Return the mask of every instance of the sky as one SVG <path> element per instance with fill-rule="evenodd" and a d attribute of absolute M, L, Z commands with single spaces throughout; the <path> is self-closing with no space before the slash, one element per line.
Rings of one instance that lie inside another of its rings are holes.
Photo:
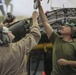
<path fill-rule="evenodd" d="M 14 5 L 16 1 L 17 4 L 18 2 L 18 5 L 15 5 L 14 8 L 17 8 L 13 10 L 13 13 L 17 15 L 22 15 L 29 16 L 29 18 L 32 14 L 34 10 L 33 6 L 34 6 L 33 0 L 15 0 L 15 2 L 13 0 Z M 48 0 L 44 1 L 46 0 L 43 0 L 42 3 L 44 11 L 46 11 L 50 10 L 50 6 L 49 5 L 51 4 L 47 4 L 47 1 Z M 14 11 L 18 11 L 19 12 L 14 12 Z M 38 11 L 38 10 L 37 9 L 37 11 Z"/>
<path fill-rule="evenodd" d="M 2 0 L 4 9 L 6 13 L 8 12 L 12 12 L 13 15 L 18 16 L 20 16 L 31 17 L 34 10 L 33 5 L 34 5 L 33 0 L 11 0 L 11 1 L 8 6 L 8 7 L 7 9 L 5 3 L 4 5 L 5 0 Z M 57 7 L 62 8 L 65 7 L 63 8 L 72 7 L 76 7 L 76 0 L 50 0 L 49 4 L 48 2 L 47 4 L 47 0 L 42 0 L 41 2 L 44 12 L 52 10 L 51 9 L 51 7 Z M 1 15 L 2 15 L 1 11 L 0 14 Z M 11 10 L 12 8 L 12 11 Z M 38 10 L 37 9 L 37 11 L 38 11 Z"/>
<path fill-rule="evenodd" d="M 52 2 L 52 7 L 56 7 L 67 8 L 76 8 L 76 0 L 51 0 Z"/>
<path fill-rule="evenodd" d="M 34 10 L 33 6 L 34 6 L 33 0 L 11 0 L 10 5 L 9 3 L 8 8 L 7 10 L 5 3 L 4 5 L 3 3 L 4 9 L 4 10 L 7 12 L 5 13 L 10 12 L 12 6 L 13 11 L 12 9 L 12 14 L 16 15 L 17 16 L 28 16 L 28 17 L 32 16 L 32 14 Z M 47 0 L 42 0 L 44 1 L 41 1 L 43 8 L 45 12 L 49 10 L 50 10 L 50 4 L 48 3 L 47 5 Z M 6 1 L 2 0 L 3 2 L 4 3 Z M 36 11 L 38 11 L 37 9 Z M 1 15 L 1 11 L 0 13 Z"/>

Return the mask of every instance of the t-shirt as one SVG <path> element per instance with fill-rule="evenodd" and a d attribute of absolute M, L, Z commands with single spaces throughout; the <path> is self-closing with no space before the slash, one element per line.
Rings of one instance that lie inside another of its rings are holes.
<path fill-rule="evenodd" d="M 76 61 L 76 41 L 71 42 L 67 42 L 63 40 L 62 39 L 56 32 L 53 32 L 50 38 L 51 43 L 52 41 L 53 47 L 53 57 L 52 55 L 53 59 L 52 57 L 53 69 L 51 75 L 76 75 L 76 66 L 66 65 L 60 65 L 57 63 L 58 59 L 62 59 L 61 58 L 68 60 Z"/>

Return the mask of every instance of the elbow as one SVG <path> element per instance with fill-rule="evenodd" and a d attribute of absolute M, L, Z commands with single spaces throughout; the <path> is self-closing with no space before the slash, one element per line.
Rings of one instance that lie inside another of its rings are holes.
<path fill-rule="evenodd" d="M 36 35 L 34 34 L 33 33 L 34 37 L 34 38 L 37 44 L 38 44 L 41 38 L 41 33 L 40 32 L 36 33 Z"/>

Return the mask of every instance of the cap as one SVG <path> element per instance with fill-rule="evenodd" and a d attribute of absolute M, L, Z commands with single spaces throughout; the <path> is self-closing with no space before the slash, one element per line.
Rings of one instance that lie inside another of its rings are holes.
<path fill-rule="evenodd" d="M 76 25 L 76 23 L 74 22 L 66 22 L 65 25 L 67 25 L 71 27 L 75 27 Z"/>
<path fill-rule="evenodd" d="M 9 12 L 8 11 L 7 16 L 8 18 L 15 19 L 15 16 L 13 15 Z"/>

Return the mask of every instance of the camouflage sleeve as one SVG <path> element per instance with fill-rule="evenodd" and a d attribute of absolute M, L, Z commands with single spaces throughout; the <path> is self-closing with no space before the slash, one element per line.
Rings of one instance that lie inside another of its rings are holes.
<path fill-rule="evenodd" d="M 39 26 L 32 26 L 30 32 L 31 33 L 29 33 L 23 38 L 19 41 L 15 43 L 12 43 L 11 46 L 12 46 L 11 49 L 12 47 L 14 51 L 17 51 L 26 53 L 33 49 L 38 43 L 40 41 L 41 35 Z"/>

